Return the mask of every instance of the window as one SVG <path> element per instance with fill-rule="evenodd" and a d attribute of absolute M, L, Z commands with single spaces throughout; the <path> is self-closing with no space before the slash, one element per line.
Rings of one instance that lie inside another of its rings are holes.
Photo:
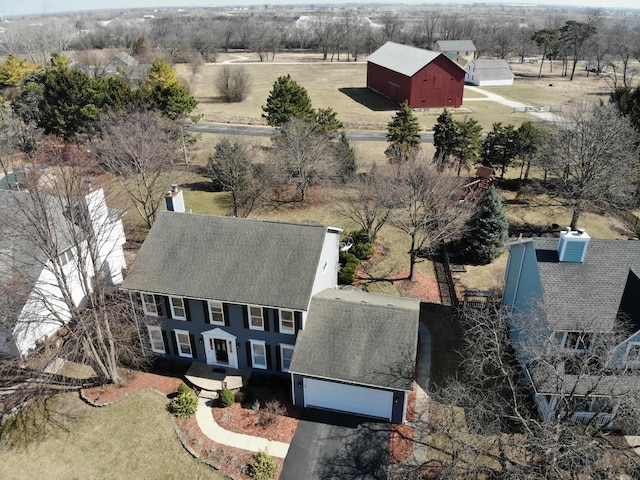
<path fill-rule="evenodd" d="M 261 307 L 249 306 L 249 328 L 256 330 L 264 330 L 264 323 L 263 312 Z"/>
<path fill-rule="evenodd" d="M 153 352 L 165 354 L 166 352 L 164 342 L 161 329 L 157 326 L 147 325 L 148 330 L 150 339 L 151 349 Z"/>
<path fill-rule="evenodd" d="M 279 325 L 281 333 L 294 334 L 295 332 L 294 312 L 290 310 L 280 310 L 280 325 Z"/>
<path fill-rule="evenodd" d="M 73 252 L 71 248 L 70 248 L 60 254 L 59 257 L 61 265 L 64 266 L 72 262 L 74 258 Z"/>
<path fill-rule="evenodd" d="M 180 320 L 186 320 L 186 312 L 184 303 L 184 299 L 180 297 L 173 297 L 169 297 L 172 318 Z"/>
<path fill-rule="evenodd" d="M 564 348 L 569 349 L 583 351 L 589 350 L 591 343 L 592 338 L 592 334 L 588 333 L 580 332 L 567 332 L 565 337 Z"/>
<path fill-rule="evenodd" d="M 281 370 L 288 373 L 294 349 L 293 345 L 280 344 L 281 360 Z"/>
<path fill-rule="evenodd" d="M 214 301 L 208 301 L 208 305 L 210 316 L 210 323 L 220 325 L 225 325 L 224 313 L 223 308 L 222 302 Z"/>
<path fill-rule="evenodd" d="M 141 295 L 143 310 L 146 315 L 153 316 L 158 316 L 158 311 L 157 306 L 155 300 L 155 295 L 147 293 L 142 293 Z"/>
<path fill-rule="evenodd" d="M 178 348 L 178 352 L 179 356 L 191 358 L 193 357 L 192 347 L 191 345 L 189 332 L 182 330 L 175 330 L 176 344 Z"/>
<path fill-rule="evenodd" d="M 267 369 L 266 350 L 266 345 L 264 341 L 250 340 L 251 351 L 252 365 L 254 368 Z"/>

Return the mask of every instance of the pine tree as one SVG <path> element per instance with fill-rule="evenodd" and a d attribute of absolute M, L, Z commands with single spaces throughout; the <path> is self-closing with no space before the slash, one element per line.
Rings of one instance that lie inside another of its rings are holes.
<path fill-rule="evenodd" d="M 265 106 L 261 106 L 264 112 L 262 115 L 270 126 L 278 127 L 282 125 L 292 118 L 297 117 L 315 120 L 315 114 L 307 90 L 301 86 L 288 75 L 277 78 L 270 93 Z"/>
<path fill-rule="evenodd" d="M 435 161 L 441 170 L 449 164 L 449 157 L 455 153 L 458 140 L 458 135 L 457 128 L 450 111 L 445 108 L 442 114 L 437 118 L 437 122 L 434 127 L 434 145 L 436 149 L 435 154 Z"/>
<path fill-rule="evenodd" d="M 483 265 L 488 264 L 501 254 L 508 236 L 508 221 L 505 215 L 503 202 L 497 193 L 494 187 L 490 187 L 478 204 L 477 210 L 468 222 L 468 229 L 459 244 L 460 254 L 468 261 Z"/>
<path fill-rule="evenodd" d="M 405 100 L 401 105 L 400 109 L 389 123 L 388 126 L 387 140 L 390 144 L 385 152 L 391 163 L 396 163 L 405 159 L 415 153 L 419 146 L 420 142 L 420 126 L 418 120 L 414 114 L 412 109 Z"/>

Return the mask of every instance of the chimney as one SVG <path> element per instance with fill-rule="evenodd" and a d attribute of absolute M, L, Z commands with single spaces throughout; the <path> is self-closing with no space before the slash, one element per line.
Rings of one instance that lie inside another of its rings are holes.
<path fill-rule="evenodd" d="M 563 231 L 560 232 L 560 238 L 557 251 L 560 262 L 569 262 L 580 263 L 584 262 L 587 248 L 590 238 L 583 228 L 572 231 L 570 227 L 566 227 Z"/>
<path fill-rule="evenodd" d="M 178 189 L 178 184 L 171 184 L 171 190 L 165 194 L 165 200 L 166 210 L 181 213 L 185 213 L 185 206 L 183 196 L 183 192 Z"/>

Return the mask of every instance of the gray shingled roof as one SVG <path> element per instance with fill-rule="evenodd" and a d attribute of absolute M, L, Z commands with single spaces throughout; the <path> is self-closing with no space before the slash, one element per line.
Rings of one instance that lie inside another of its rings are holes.
<path fill-rule="evenodd" d="M 588 244 L 584 263 L 559 262 L 557 251 L 558 239 L 544 238 L 533 239 L 536 252 L 538 269 L 546 307 L 547 319 L 553 330 L 609 332 L 613 328 L 630 271 L 640 277 L 640 241 L 591 239 Z"/>
<path fill-rule="evenodd" d="M 228 302 L 307 310 L 327 228 L 319 225 L 284 223 L 225 217 L 168 212 L 161 212 L 155 222 L 122 285 L 123 289 L 195 298 L 210 299 Z"/>
<path fill-rule="evenodd" d="M 479 80 L 504 80 L 513 79 L 514 75 L 507 61 L 503 60 L 477 59 L 471 62 L 467 65 L 467 69 L 475 68 L 475 73 Z"/>
<path fill-rule="evenodd" d="M 467 51 L 471 52 L 477 50 L 472 40 L 440 40 L 436 42 L 438 49 L 442 52 L 456 52 Z"/>
<path fill-rule="evenodd" d="M 331 289 L 321 292 L 313 297 L 304 330 L 299 334 L 289 371 L 298 374 L 383 388 L 411 391 L 416 357 L 420 301 L 416 299 L 370 294 L 360 291 L 338 290 Z"/>
<path fill-rule="evenodd" d="M 389 41 L 367 57 L 367 61 L 372 63 L 402 74 L 408 77 L 411 77 L 424 67 L 437 58 L 442 53 L 422 49 Z"/>

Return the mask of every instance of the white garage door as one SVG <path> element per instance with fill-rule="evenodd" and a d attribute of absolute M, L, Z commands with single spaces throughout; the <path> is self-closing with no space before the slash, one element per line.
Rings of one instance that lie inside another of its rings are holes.
<path fill-rule="evenodd" d="M 393 392 L 352 385 L 330 382 L 309 378 L 304 378 L 304 393 L 305 407 L 317 407 L 348 412 L 391 420 L 393 397 Z"/>

